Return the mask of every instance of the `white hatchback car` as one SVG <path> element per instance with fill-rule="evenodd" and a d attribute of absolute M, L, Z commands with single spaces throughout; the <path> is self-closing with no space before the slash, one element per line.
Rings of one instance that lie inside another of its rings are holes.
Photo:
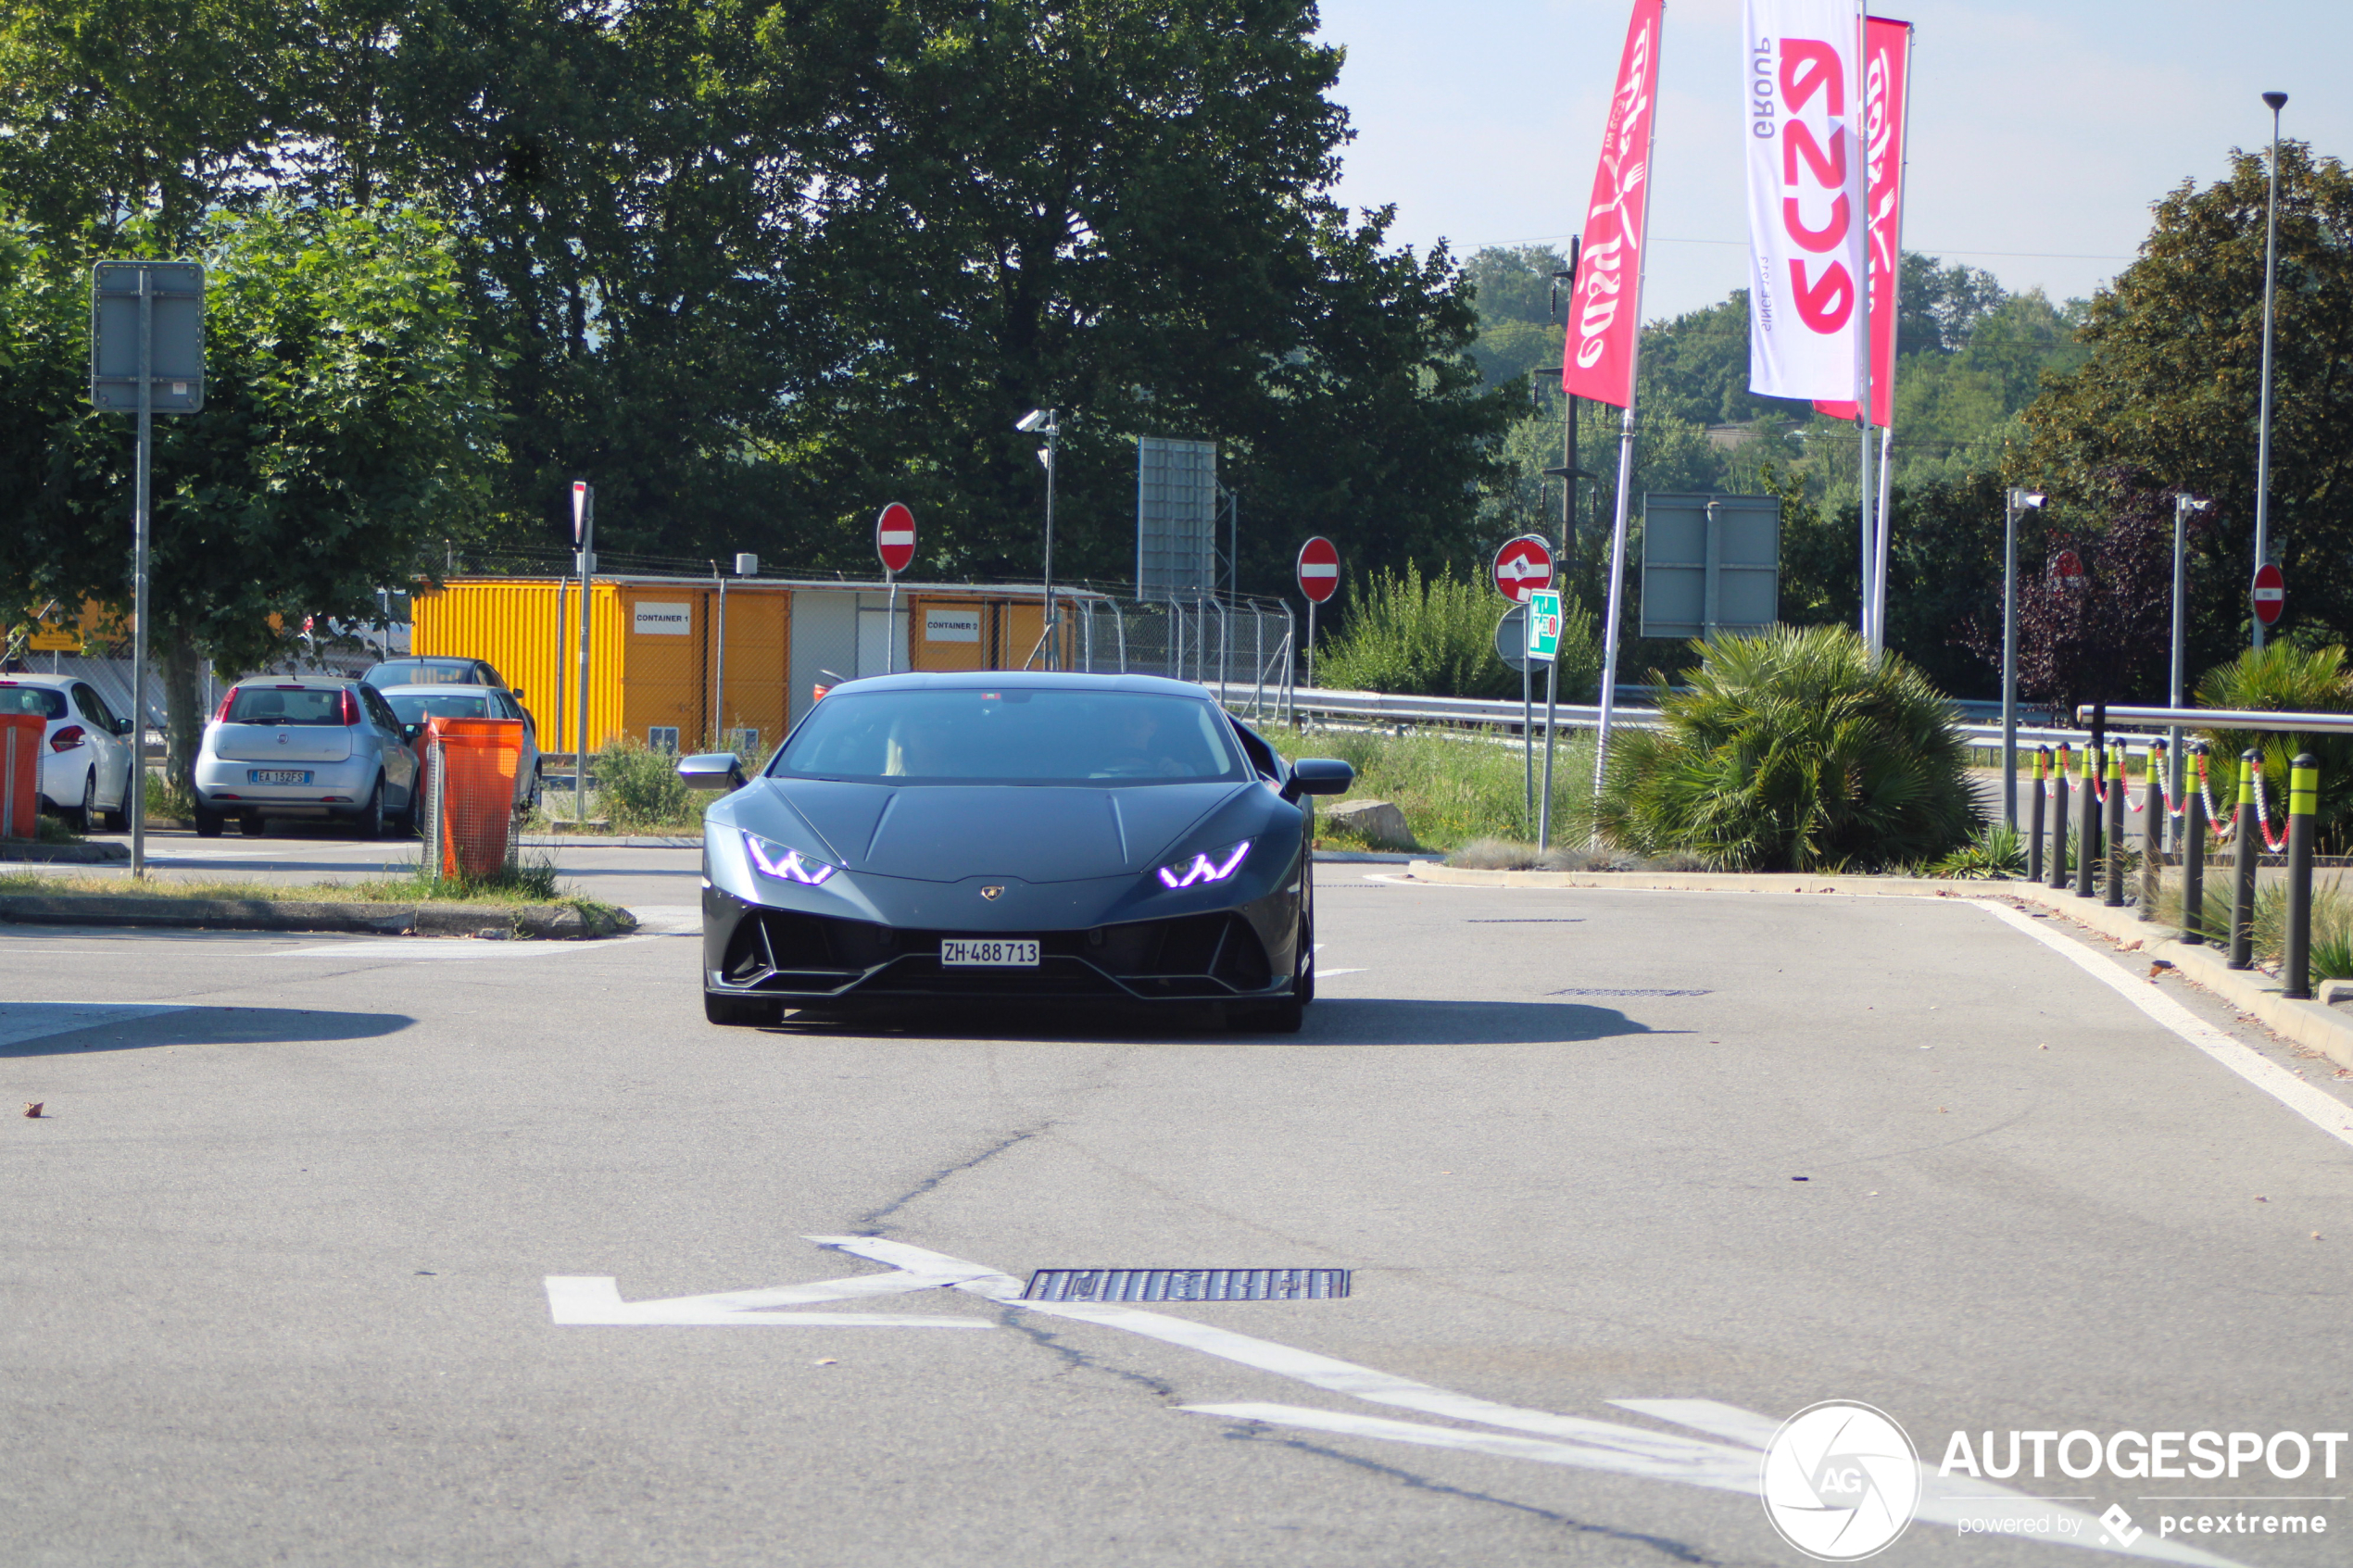
<path fill-rule="evenodd" d="M 0 712 L 40 715 L 46 719 L 45 743 L 39 768 L 39 791 L 44 804 L 77 832 L 87 832 L 95 819 L 110 833 L 127 827 L 127 793 L 132 776 L 132 725 L 128 719 L 118 718 L 88 683 L 69 676 L 19 673 L 0 676 Z"/>
<path fill-rule="evenodd" d="M 258 678 L 233 686 L 205 732 L 195 766 L 195 823 L 199 836 L 218 836 L 232 815 L 248 834 L 259 834 L 269 818 L 345 821 L 362 837 L 379 836 L 389 821 L 404 833 L 413 828 L 420 763 L 411 744 L 417 729 L 404 724 L 374 689 L 354 680 Z"/>

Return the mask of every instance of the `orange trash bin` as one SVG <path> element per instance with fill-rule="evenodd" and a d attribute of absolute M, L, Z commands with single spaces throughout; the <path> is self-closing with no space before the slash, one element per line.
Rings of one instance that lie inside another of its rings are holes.
<path fill-rule="evenodd" d="M 508 863 L 513 844 L 515 785 L 522 754 L 522 724 L 515 720 L 434 717 L 427 724 L 428 830 L 439 859 L 439 876 L 494 874 Z"/>
<path fill-rule="evenodd" d="M 45 715 L 34 713 L 0 713 L 0 837 L 31 839 L 38 836 L 39 773 L 48 722 Z"/>

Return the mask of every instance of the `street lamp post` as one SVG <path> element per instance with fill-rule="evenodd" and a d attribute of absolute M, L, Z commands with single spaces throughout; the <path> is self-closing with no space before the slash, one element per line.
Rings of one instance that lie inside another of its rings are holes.
<path fill-rule="evenodd" d="M 1016 422 L 1016 430 L 1026 433 L 1044 433 L 1048 444 L 1043 453 L 1048 478 L 1046 502 L 1043 553 L 1043 621 L 1046 670 L 1056 669 L 1057 640 L 1052 593 L 1052 554 L 1055 475 L 1059 430 L 1055 408 L 1036 408 Z"/>
<path fill-rule="evenodd" d="M 2179 711 L 2184 701 L 2185 546 L 2186 517 L 2211 508 L 2210 500 L 2178 493 L 2174 509 L 2169 706 Z M 2184 784 L 2181 727 L 2172 725 L 2168 731 L 2168 772 L 2172 795 L 2179 799 Z M 2167 834 L 2171 835 L 2172 826 L 2170 817 L 2167 822 Z"/>
<path fill-rule="evenodd" d="M 2002 684 L 2004 824 L 2014 831 L 2017 825 L 2016 658 L 2017 558 L 2016 521 L 2020 508 L 2041 508 L 2046 496 L 2012 486 L 2006 495 Z"/>
<path fill-rule="evenodd" d="M 2276 275 L 2276 220 L 2279 172 L 2279 141 L 2280 113 L 2288 98 L 2285 93 L 2266 92 L 2261 98 L 2273 113 L 2274 123 L 2270 169 L 2270 187 L 2267 213 L 2266 253 L 2259 430 L 2259 458 L 2255 507 L 2255 570 L 2259 571 L 2269 561 L 2268 508 L 2268 483 L 2272 370 L 2273 318 Z M 2260 617 L 2252 617 L 2252 646 L 2259 649 L 2264 646 L 2265 629 Z"/>

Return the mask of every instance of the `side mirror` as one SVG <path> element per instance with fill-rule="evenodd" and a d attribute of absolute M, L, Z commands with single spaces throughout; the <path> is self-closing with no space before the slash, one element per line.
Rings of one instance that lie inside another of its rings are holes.
<path fill-rule="evenodd" d="M 519 708 L 527 706 L 526 698 L 523 692 L 518 688 L 510 688 L 510 694 Z"/>
<path fill-rule="evenodd" d="M 424 727 L 422 723 L 407 722 L 401 726 L 401 734 L 404 740 L 414 742 L 424 733 Z"/>
<path fill-rule="evenodd" d="M 678 760 L 675 770 L 679 777 L 692 789 L 733 791 L 744 787 L 746 779 L 739 758 L 731 752 L 687 755 Z"/>
<path fill-rule="evenodd" d="M 1302 795 L 1336 795 L 1343 793 L 1352 785 L 1354 776 L 1353 766 L 1344 760 L 1323 759 L 1302 759 L 1293 764 L 1290 783 L 1284 793 L 1287 799 Z"/>
<path fill-rule="evenodd" d="M 118 736 L 128 736 L 132 734 L 133 726 L 132 721 L 127 718 L 117 718 L 114 722 L 112 733 Z"/>

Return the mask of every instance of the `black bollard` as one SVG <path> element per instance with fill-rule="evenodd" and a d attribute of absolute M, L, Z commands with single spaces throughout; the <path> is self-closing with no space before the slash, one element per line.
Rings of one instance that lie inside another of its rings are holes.
<path fill-rule="evenodd" d="M 2057 892 L 2066 889 L 2068 874 L 2067 857 L 2069 823 L 2068 771 L 2070 764 L 2070 746 L 2063 741 L 2057 749 L 2053 774 L 2054 811 L 2052 828 L 2050 872 L 2050 887 Z"/>
<path fill-rule="evenodd" d="M 2261 836 L 2257 803 L 2260 753 L 2251 748 L 2242 755 L 2238 802 L 2234 830 L 2237 854 L 2228 968 L 2235 970 L 2251 968 L 2253 911 Z"/>
<path fill-rule="evenodd" d="M 2311 997 L 2309 952 L 2310 948 L 2312 840 L 2317 792 L 2318 759 L 2308 752 L 2293 759 L 2289 798 L 2287 917 L 2284 959 L 2284 995 L 2290 998 L 2306 999 Z"/>
<path fill-rule="evenodd" d="M 2119 909 L 2123 906 L 2123 851 L 2125 844 L 2124 819 L 2128 798 L 2127 763 L 2124 746 L 2120 742 L 2112 747 L 2106 806 L 2107 821 L 2103 906 Z"/>
<path fill-rule="evenodd" d="M 2183 910 L 2180 940 L 2186 946 L 2201 945 L 2206 940 L 2203 931 L 2203 874 L 2208 825 L 2205 809 L 2205 786 L 2206 748 L 2203 743 L 2195 743 L 2193 769 L 2185 771 L 2184 826 L 2183 843 Z"/>
<path fill-rule="evenodd" d="M 2163 859 L 2163 830 L 2167 809 L 2162 791 L 2169 758 L 2165 741 L 2158 740 L 2152 744 L 2144 795 L 2144 837 L 2142 872 L 2137 897 L 2139 920 L 2152 922 L 2162 881 Z"/>
<path fill-rule="evenodd" d="M 2106 759 L 2102 743 L 2096 741 L 2085 750 L 2082 771 L 2081 820 L 2076 847 L 2076 896 L 2088 898 L 2095 895 L 2101 837 L 2101 780 L 2105 777 Z"/>
<path fill-rule="evenodd" d="M 2036 748 L 2028 834 L 2028 881 L 2038 884 L 2043 880 L 2046 782 L 2051 751 L 2046 744 Z"/>

